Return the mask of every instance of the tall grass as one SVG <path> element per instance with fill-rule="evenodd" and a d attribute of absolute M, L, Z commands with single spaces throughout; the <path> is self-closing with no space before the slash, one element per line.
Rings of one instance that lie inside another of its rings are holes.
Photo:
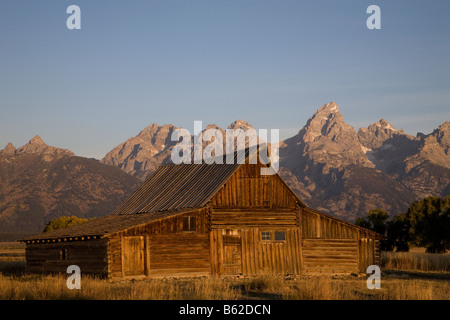
<path fill-rule="evenodd" d="M 381 254 L 381 265 L 382 269 L 392 269 L 410 271 L 421 271 L 428 272 L 432 271 L 441 272 L 450 272 L 450 254 L 433 254 L 423 253 L 401 252 L 384 252 L 384 250 Z"/>
<path fill-rule="evenodd" d="M 15 274 L 16 275 L 25 273 L 25 267 L 26 265 L 25 258 L 20 256 L 2 256 L 0 253 L 0 274 L 7 275 Z"/>
<path fill-rule="evenodd" d="M 395 279 L 382 279 L 381 290 L 371 290 L 367 288 L 367 278 L 347 276 L 335 277 L 329 276 L 311 277 L 299 276 L 290 280 L 274 276 L 267 276 L 265 277 L 258 277 L 253 280 L 249 280 L 245 285 L 250 292 L 255 282 L 258 283 L 257 287 L 263 292 L 275 292 L 280 295 L 280 299 L 295 300 L 406 300 L 411 299 L 415 300 L 446 299 L 450 299 L 450 288 L 448 282 L 439 280 Z"/>
<path fill-rule="evenodd" d="M 233 277 L 215 278 L 204 277 L 190 278 L 168 278 L 127 281 L 112 281 L 100 279 L 82 274 L 80 290 L 75 289 L 71 290 L 66 287 L 67 274 L 50 276 L 25 274 L 25 260 L 23 256 L 6 255 L 5 251 L 0 258 L 0 300 L 12 299 L 17 300 L 27 299 L 36 300 L 80 299 L 125 300 L 131 299 L 172 300 L 196 299 L 207 300 L 265 299 L 314 300 L 363 300 L 372 299 L 405 300 L 441 299 L 450 301 L 450 286 L 449 275 L 450 255 L 417 253 L 405 253 L 383 252 L 381 258 L 382 270 L 392 269 L 400 271 L 393 274 L 382 273 L 381 290 L 368 290 L 366 283 L 367 275 L 351 276 L 294 276 L 290 277 L 276 276 Z M 431 279 L 415 277 L 405 271 L 416 271 L 431 272 L 440 275 Z"/>
<path fill-rule="evenodd" d="M 233 300 L 238 299 L 240 295 L 238 291 L 229 287 L 229 283 L 220 279 L 200 278 L 192 279 L 187 282 L 177 279 L 155 279 L 135 281 L 117 282 L 113 282 L 86 276 L 82 276 L 81 285 L 81 289 L 68 289 L 66 285 L 67 278 L 62 275 L 47 276 L 29 275 L 24 275 L 17 277 L 13 276 L 7 277 L 0 277 L 0 300 L 21 300 L 25 299 L 40 300 L 53 300 L 66 299 L 74 300 L 78 299 L 101 300 L 181 300 L 185 299 L 204 300 Z"/>
<path fill-rule="evenodd" d="M 235 279 L 234 278 L 155 279 L 132 281 L 114 282 L 83 276 L 80 290 L 71 290 L 67 288 L 65 276 L 50 276 L 23 275 L 19 276 L 0 277 L 0 300 L 8 299 L 19 300 L 25 299 L 38 300 L 78 299 L 103 300 L 139 300 L 143 299 L 160 300 L 182 300 L 186 299 L 217 300 L 258 299 L 313 300 L 365 300 L 369 299 L 384 300 L 398 300 L 450 299 L 449 281 L 406 279 L 388 279 L 382 280 L 382 288 L 378 290 L 369 290 L 366 286 L 366 279 L 354 277 L 335 278 L 331 277 L 295 277 L 290 279 L 274 276 Z"/>

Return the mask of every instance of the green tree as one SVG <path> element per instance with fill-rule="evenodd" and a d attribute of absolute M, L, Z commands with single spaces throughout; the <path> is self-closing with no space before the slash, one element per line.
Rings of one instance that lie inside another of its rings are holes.
<path fill-rule="evenodd" d="M 374 231 L 385 236 L 387 228 L 387 220 L 389 219 L 389 215 L 384 209 L 379 208 L 377 209 L 373 209 L 369 211 L 365 218 L 361 217 L 358 218 L 355 223 L 357 225 Z"/>
<path fill-rule="evenodd" d="M 376 208 L 378 209 L 373 209 L 368 212 L 365 218 L 361 217 L 358 218 L 355 223 L 357 225 L 374 231 L 384 236 L 386 235 L 388 224 L 387 222 L 389 218 L 389 214 L 384 210 L 380 208 Z M 386 251 L 386 241 L 382 241 L 380 244 L 381 249 Z"/>
<path fill-rule="evenodd" d="M 406 212 L 395 216 L 388 224 L 387 229 L 387 239 L 385 249 L 390 251 L 396 249 L 396 251 L 402 251 L 406 252 L 409 251 L 410 245 L 411 240 L 412 240 L 410 232 L 410 222 L 407 217 Z"/>
<path fill-rule="evenodd" d="M 431 253 L 445 253 L 450 247 L 450 196 L 448 196 L 443 199 L 436 197 L 428 197 L 412 203 L 406 214 L 410 224 L 409 234 L 413 245 L 426 247 L 426 252 Z"/>
<path fill-rule="evenodd" d="M 47 232 L 62 228 L 65 228 L 76 224 L 83 223 L 88 221 L 88 219 L 80 218 L 73 216 L 67 217 L 69 216 L 64 216 L 52 220 L 47 223 L 43 231 L 43 232 Z"/>
<path fill-rule="evenodd" d="M 362 217 L 358 217 L 356 221 L 355 222 L 356 225 L 364 228 L 369 229 L 371 230 L 372 226 L 370 222 L 366 218 Z"/>
<path fill-rule="evenodd" d="M 444 253 L 450 249 L 450 195 L 443 198 L 433 197 L 431 196 L 412 203 L 406 212 L 396 216 L 389 222 L 387 230 L 387 236 L 388 240 L 386 246 L 387 250 L 408 251 L 411 246 L 421 246 L 426 248 L 426 252 L 431 253 Z"/>

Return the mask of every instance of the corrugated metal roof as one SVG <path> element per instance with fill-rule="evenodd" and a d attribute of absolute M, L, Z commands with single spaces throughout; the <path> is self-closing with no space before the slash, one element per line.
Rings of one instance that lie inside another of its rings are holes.
<path fill-rule="evenodd" d="M 100 218 L 92 219 L 86 222 L 74 225 L 67 228 L 63 228 L 48 232 L 47 232 L 21 239 L 21 241 L 67 238 L 94 236 L 105 236 L 116 232 L 122 230 L 168 217 L 197 210 L 200 208 L 191 208 L 191 209 L 172 211 L 168 211 L 142 214 L 124 215 L 108 215 Z"/>
<path fill-rule="evenodd" d="M 226 155 L 222 159 L 223 164 L 214 163 L 167 165 L 159 167 L 118 209 L 113 213 L 117 215 L 121 215 L 175 210 L 205 206 L 207 203 L 240 166 L 247 159 L 257 152 L 256 148 L 250 150 L 246 148 L 246 152 L 242 154 L 237 151 L 234 155 L 234 160 L 233 164 L 226 164 Z"/>
<path fill-rule="evenodd" d="M 163 211 L 169 211 L 186 208 L 203 207 L 241 165 L 235 164 L 183 164 L 181 165 L 170 165 L 160 167 L 114 212 L 119 215 L 128 214 L 143 213 Z"/>

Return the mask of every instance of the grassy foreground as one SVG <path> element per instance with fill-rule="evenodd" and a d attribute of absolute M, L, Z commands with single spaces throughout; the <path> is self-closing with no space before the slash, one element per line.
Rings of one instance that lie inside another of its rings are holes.
<path fill-rule="evenodd" d="M 274 299 L 353 300 L 379 299 L 384 300 L 450 300 L 450 254 L 438 255 L 419 253 L 382 253 L 382 263 L 381 290 L 369 290 L 366 285 L 367 275 L 325 276 L 299 276 L 291 277 L 273 276 L 212 278 L 204 277 L 174 279 L 170 278 L 128 281 L 110 281 L 82 275 L 81 290 L 69 290 L 66 285 L 67 275 L 44 276 L 24 274 L 25 261 L 22 248 L 0 246 L 0 300 L 18 300 L 29 299 L 33 300 L 80 299 L 122 300 L 130 299 L 137 300 L 142 299 L 163 300 L 178 299 L 227 300 L 250 299 Z"/>

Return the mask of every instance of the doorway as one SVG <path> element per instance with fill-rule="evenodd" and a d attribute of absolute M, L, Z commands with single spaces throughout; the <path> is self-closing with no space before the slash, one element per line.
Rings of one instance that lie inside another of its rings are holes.
<path fill-rule="evenodd" d="M 223 240 L 223 269 L 221 273 L 227 275 L 236 275 L 242 273 L 242 261 L 241 254 L 242 256 L 241 241 L 241 236 L 239 230 L 223 230 L 222 238 Z"/>
<path fill-rule="evenodd" d="M 123 272 L 124 276 L 134 276 L 145 275 L 144 252 L 144 236 L 128 236 L 123 238 L 122 243 L 122 264 Z"/>

